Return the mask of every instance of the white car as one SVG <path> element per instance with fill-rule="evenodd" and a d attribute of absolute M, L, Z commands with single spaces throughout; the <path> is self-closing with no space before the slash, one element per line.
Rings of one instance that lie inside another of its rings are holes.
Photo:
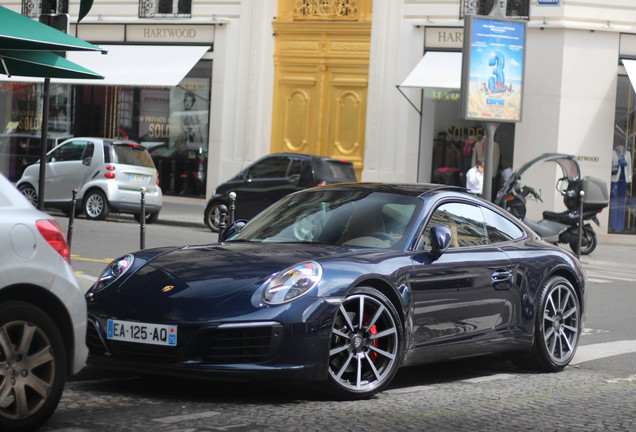
<path fill-rule="evenodd" d="M 141 212 L 141 189 L 145 187 L 145 208 L 146 222 L 151 223 L 157 220 L 162 204 L 162 191 L 158 184 L 158 176 L 156 168 L 148 151 L 139 144 L 124 140 L 79 137 L 66 140 L 47 153 L 47 163 L 44 196 L 44 207 L 55 208 L 70 211 L 73 189 L 77 189 L 77 213 L 84 213 L 90 219 L 105 219 L 111 211 L 131 213 L 139 220 Z M 36 163 L 26 168 L 16 187 L 36 205 L 38 200 L 40 164 Z"/>
<path fill-rule="evenodd" d="M 0 175 L 0 267 L 0 431 L 28 431 L 36 429 L 52 415 L 61 397 L 67 376 L 78 373 L 85 364 L 88 350 L 85 343 L 86 327 L 86 305 L 83 293 L 70 266 L 70 251 L 64 234 L 57 222 L 47 214 L 37 210 L 4 176 Z"/>

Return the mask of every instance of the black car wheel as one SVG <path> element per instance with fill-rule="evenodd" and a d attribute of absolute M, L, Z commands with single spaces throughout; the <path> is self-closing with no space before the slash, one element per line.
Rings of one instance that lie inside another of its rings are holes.
<path fill-rule="evenodd" d="M 338 396 L 346 398 L 366 398 L 382 390 L 393 378 L 400 364 L 400 357 L 403 341 L 403 330 L 397 313 L 391 302 L 377 290 L 369 288 L 360 288 L 346 298 L 340 306 L 334 320 L 330 341 L 329 353 L 328 388 Z"/>
<path fill-rule="evenodd" d="M 36 190 L 32 185 L 28 184 L 24 184 L 19 187 L 20 192 L 30 201 L 33 206 L 37 206 L 38 204 L 38 194 Z"/>
<path fill-rule="evenodd" d="M 204 215 L 204 220 L 209 229 L 214 232 L 218 232 L 221 220 L 221 206 L 225 206 L 227 209 L 227 205 L 223 202 L 217 201 L 208 204 L 205 210 Z"/>
<path fill-rule="evenodd" d="M 84 212 L 89 219 L 102 220 L 108 216 L 110 212 L 109 205 L 105 195 L 101 190 L 94 189 L 88 192 L 85 196 L 83 202 Z"/>
<path fill-rule="evenodd" d="M 0 306 L 0 430 L 25 431 L 35 430 L 51 416 L 58 404 L 64 387 L 66 372 L 66 355 L 61 335 L 55 324 L 44 311 L 30 304 L 22 302 L 6 302 Z"/>
<path fill-rule="evenodd" d="M 597 238 L 595 233 L 593 229 L 589 226 L 584 226 L 583 235 L 581 239 L 581 244 L 580 255 L 587 255 L 591 253 L 595 249 L 597 245 Z M 577 250 L 577 242 L 571 242 L 570 246 L 575 253 Z"/>
<path fill-rule="evenodd" d="M 145 221 L 148 225 L 149 224 L 156 222 L 158 219 L 159 212 L 154 212 L 150 213 L 146 212 L 146 217 Z M 141 214 L 139 213 L 135 213 L 134 216 L 137 221 L 137 222 L 141 222 Z"/>
<path fill-rule="evenodd" d="M 516 363 L 523 367 L 553 372 L 561 370 L 567 366 L 574 356 L 578 345 L 581 329 L 581 309 L 578 294 L 568 280 L 560 276 L 556 276 L 549 279 L 541 288 L 535 321 L 535 339 L 533 349 L 530 356 L 517 359 Z"/>

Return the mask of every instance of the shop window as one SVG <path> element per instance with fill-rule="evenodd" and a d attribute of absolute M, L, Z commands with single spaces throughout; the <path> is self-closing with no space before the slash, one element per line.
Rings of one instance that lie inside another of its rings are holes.
<path fill-rule="evenodd" d="M 166 17 L 170 18 L 177 17 L 183 17 L 187 18 L 191 17 L 192 0 L 140 0 L 139 9 L 139 18 L 157 18 Z"/>
<path fill-rule="evenodd" d="M 626 76 L 619 76 L 617 87 L 614 135 L 612 154 L 609 220 L 609 233 L 623 233 L 636 234 L 636 197 L 634 193 L 632 180 L 634 172 L 634 143 L 636 139 L 636 95 L 633 84 Z"/>

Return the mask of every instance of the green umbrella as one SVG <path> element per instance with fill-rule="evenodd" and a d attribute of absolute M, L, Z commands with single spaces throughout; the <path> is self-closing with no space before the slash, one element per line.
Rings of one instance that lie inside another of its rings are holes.
<path fill-rule="evenodd" d="M 0 6 L 0 49 L 5 50 L 27 50 L 50 51 L 100 51 L 105 52 L 101 48 L 22 15 L 4 7 Z"/>
<path fill-rule="evenodd" d="M 79 65 L 48 51 L 22 51 L 0 50 L 0 72 L 10 76 L 14 75 L 35 77 L 64 78 L 104 79 L 104 77 Z"/>

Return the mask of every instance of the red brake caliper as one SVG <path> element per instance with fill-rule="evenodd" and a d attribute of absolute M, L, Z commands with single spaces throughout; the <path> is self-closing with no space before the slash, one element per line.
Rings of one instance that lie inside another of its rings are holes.
<path fill-rule="evenodd" d="M 377 353 L 373 351 L 372 350 L 369 354 L 369 358 L 374 362 L 377 357 Z M 370 335 L 375 335 L 378 333 L 375 325 L 373 325 L 369 330 Z M 372 342 L 373 347 L 376 348 L 378 347 L 378 340 L 374 339 Z M 369 318 L 367 316 L 366 320 L 368 321 Z"/>

